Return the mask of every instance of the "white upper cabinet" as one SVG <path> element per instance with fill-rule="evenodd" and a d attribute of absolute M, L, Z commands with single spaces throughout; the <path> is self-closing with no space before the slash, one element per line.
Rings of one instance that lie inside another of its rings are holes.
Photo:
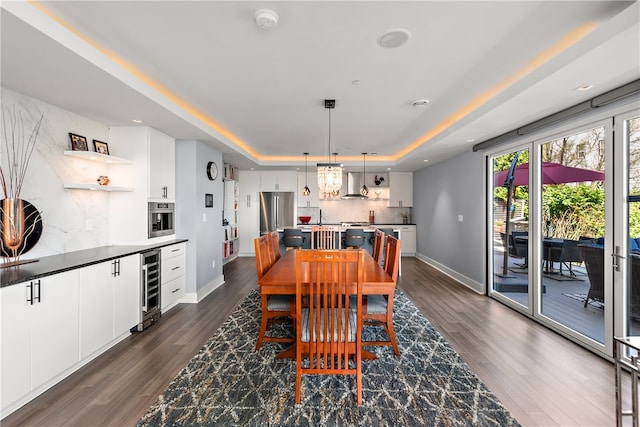
<path fill-rule="evenodd" d="M 413 207 L 413 173 L 396 172 L 394 173 L 389 173 L 389 200 L 388 207 Z"/>
<path fill-rule="evenodd" d="M 175 140 L 172 138 L 154 129 L 149 128 L 148 141 L 149 170 L 148 189 L 148 196 L 150 200 L 163 201 L 175 201 Z"/>
<path fill-rule="evenodd" d="M 276 172 L 260 172 L 260 191 L 296 191 L 297 185 L 297 178 L 298 180 L 297 172 L 293 171 L 278 171 Z"/>
<path fill-rule="evenodd" d="M 255 253 L 253 239 L 259 236 L 259 222 L 260 224 L 259 211 L 260 173 L 249 171 L 239 171 L 238 192 L 239 190 L 238 211 L 239 243 L 239 254 L 246 256 L 253 256 Z"/>
<path fill-rule="evenodd" d="M 310 173 L 306 174 L 303 172 L 298 172 L 298 183 L 296 197 L 298 201 L 298 207 L 319 207 L 319 191 L 317 181 L 317 173 Z M 302 192 L 305 186 L 306 182 L 310 190 L 310 194 L 308 196 L 304 196 Z"/>

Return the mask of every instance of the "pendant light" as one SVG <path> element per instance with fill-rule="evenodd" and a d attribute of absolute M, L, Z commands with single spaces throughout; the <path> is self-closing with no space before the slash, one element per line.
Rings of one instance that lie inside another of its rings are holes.
<path fill-rule="evenodd" d="M 310 153 L 307 152 L 303 153 L 305 157 L 305 185 L 302 191 L 303 196 L 309 196 L 311 192 L 309 186 L 308 188 L 307 171 L 307 159 L 309 154 Z"/>
<path fill-rule="evenodd" d="M 366 185 L 366 152 L 364 152 L 363 154 L 362 152 L 363 158 L 363 184 L 360 190 L 360 194 L 363 196 L 368 196 L 369 191 L 367 186 Z"/>
<path fill-rule="evenodd" d="M 328 163 L 318 163 L 318 183 L 319 189 L 324 198 L 333 198 L 338 196 L 342 185 L 342 165 L 335 162 L 331 163 L 331 123 L 331 111 L 335 106 L 335 100 L 325 100 L 325 107 L 328 111 L 329 124 L 328 141 Z"/>

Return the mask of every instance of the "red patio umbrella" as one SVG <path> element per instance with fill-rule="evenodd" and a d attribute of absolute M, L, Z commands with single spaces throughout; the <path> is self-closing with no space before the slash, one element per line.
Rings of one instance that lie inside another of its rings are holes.
<path fill-rule="evenodd" d="M 573 167 L 551 162 L 543 162 L 542 179 L 542 184 L 558 184 L 574 182 L 603 181 L 605 177 L 604 172 L 595 170 Z M 525 163 L 516 166 L 514 177 L 513 186 L 520 186 L 529 185 L 529 164 Z M 509 170 L 507 169 L 494 174 L 494 186 L 502 186 L 505 182 Z"/>

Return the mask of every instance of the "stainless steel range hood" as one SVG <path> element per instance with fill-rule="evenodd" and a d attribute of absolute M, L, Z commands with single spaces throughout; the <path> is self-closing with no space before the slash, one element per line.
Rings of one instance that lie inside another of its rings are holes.
<path fill-rule="evenodd" d="M 349 172 L 348 175 L 348 187 L 346 195 L 342 196 L 342 199 L 368 199 L 368 196 L 364 196 L 360 193 L 360 189 L 364 183 L 365 174 L 358 172 Z"/>

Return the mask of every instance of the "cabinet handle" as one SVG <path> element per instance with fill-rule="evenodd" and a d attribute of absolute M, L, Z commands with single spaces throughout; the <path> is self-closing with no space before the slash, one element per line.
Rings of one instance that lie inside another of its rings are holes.
<path fill-rule="evenodd" d="M 120 264 L 121 260 L 119 258 L 117 261 L 116 259 L 117 267 L 117 276 L 120 276 Z"/>
<path fill-rule="evenodd" d="M 112 261 L 112 273 L 111 271 L 112 277 L 114 277 L 116 276 L 116 261 Z"/>
<path fill-rule="evenodd" d="M 172 293 L 175 293 L 179 291 L 181 289 L 178 288 L 174 290 L 173 289 Z"/>
<path fill-rule="evenodd" d="M 177 266 L 173 268 L 172 267 L 172 271 L 174 271 L 180 268 L 181 267 Z"/>
<path fill-rule="evenodd" d="M 37 297 L 35 295 L 33 298 L 35 304 L 35 298 L 37 298 L 37 302 L 41 302 L 41 281 L 39 280 L 38 279 L 34 286 L 37 285 L 38 290 Z"/>
<path fill-rule="evenodd" d="M 30 303 L 30 305 L 33 305 L 33 282 L 30 282 L 30 284 L 26 286 L 29 288 L 29 297 L 26 301 Z"/>
<path fill-rule="evenodd" d="M 247 206 L 248 208 L 251 207 L 251 199 L 250 195 L 247 195 Z"/>
<path fill-rule="evenodd" d="M 172 252 L 176 252 L 180 251 L 179 247 L 178 249 L 174 249 L 170 251 Z"/>

